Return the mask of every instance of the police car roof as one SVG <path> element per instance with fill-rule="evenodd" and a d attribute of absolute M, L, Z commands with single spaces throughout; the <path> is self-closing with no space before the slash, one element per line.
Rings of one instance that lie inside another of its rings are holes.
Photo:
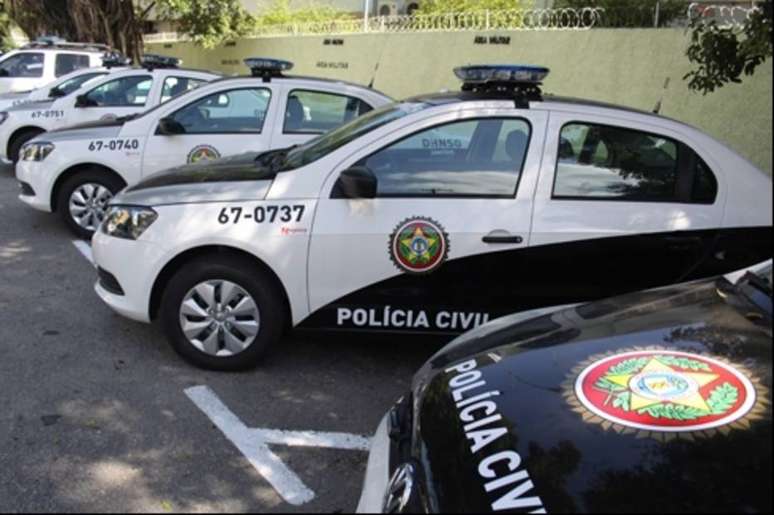
<path fill-rule="evenodd" d="M 451 91 L 417 96 L 405 100 L 409 102 L 425 103 L 430 105 L 437 106 L 463 102 L 488 101 L 512 101 L 516 99 L 514 93 L 506 91 Z M 552 104 L 606 109 L 659 118 L 695 129 L 697 128 L 678 120 L 673 119 L 657 113 L 627 106 L 581 98 L 544 94 L 542 98 L 530 99 L 530 104 L 541 103 L 548 107 Z M 524 108 L 528 108 L 525 104 Z"/>
<path fill-rule="evenodd" d="M 328 84 L 336 84 L 350 86 L 371 91 L 387 98 L 392 98 L 386 94 L 371 87 L 356 83 L 342 80 L 308 76 L 280 74 L 282 75 L 271 76 L 271 82 L 278 81 L 284 81 L 291 80 L 316 82 Z M 261 78 L 250 75 L 235 75 L 233 76 L 225 76 L 219 79 L 212 81 L 211 84 L 232 80 L 251 79 L 259 79 Z"/>

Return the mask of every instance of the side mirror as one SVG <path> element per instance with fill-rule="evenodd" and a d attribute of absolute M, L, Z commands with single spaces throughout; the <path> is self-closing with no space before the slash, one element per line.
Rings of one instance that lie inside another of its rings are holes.
<path fill-rule="evenodd" d="M 160 119 L 157 127 L 156 134 L 159 135 L 175 135 L 184 134 L 186 131 L 183 125 L 171 117 L 165 117 Z"/>
<path fill-rule="evenodd" d="M 66 93 L 57 87 L 54 87 L 50 89 L 49 94 L 49 98 L 60 98 L 66 95 Z"/>
<path fill-rule="evenodd" d="M 376 197 L 378 180 L 372 172 L 367 166 L 354 166 L 342 172 L 333 188 L 331 198 L 362 199 L 371 199 Z"/>
<path fill-rule="evenodd" d="M 98 104 L 93 100 L 89 98 L 85 93 L 76 97 L 75 107 L 79 108 L 88 107 L 94 107 Z"/>

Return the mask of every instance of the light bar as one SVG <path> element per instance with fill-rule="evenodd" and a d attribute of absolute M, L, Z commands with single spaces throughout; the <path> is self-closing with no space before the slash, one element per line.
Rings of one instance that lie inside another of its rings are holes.
<path fill-rule="evenodd" d="M 182 64 L 182 60 L 174 57 L 158 55 L 159 54 L 145 54 L 141 61 L 141 65 L 146 68 L 177 68 Z"/>
<path fill-rule="evenodd" d="M 244 59 L 244 64 L 251 69 L 253 76 L 277 75 L 290 70 L 295 66 L 292 62 L 282 60 L 266 58 L 255 57 L 253 58 Z"/>
<path fill-rule="evenodd" d="M 107 52 L 102 56 L 102 61 L 103 67 L 108 68 L 128 66 L 131 65 L 132 59 L 124 56 L 124 55 L 117 51 Z"/>
<path fill-rule="evenodd" d="M 494 82 L 499 83 L 509 83 L 531 85 L 540 85 L 549 73 L 550 69 L 543 67 L 519 65 L 474 65 L 455 68 L 454 72 L 457 77 L 464 82 L 470 84 L 482 84 Z"/>

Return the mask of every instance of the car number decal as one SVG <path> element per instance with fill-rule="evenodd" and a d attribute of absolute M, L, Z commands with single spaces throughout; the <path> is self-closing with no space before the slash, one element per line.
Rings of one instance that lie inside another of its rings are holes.
<path fill-rule="evenodd" d="M 236 224 L 244 220 L 251 220 L 257 224 L 281 222 L 283 223 L 294 222 L 301 222 L 305 209 L 305 205 L 280 205 L 258 206 L 252 211 L 239 207 L 224 207 L 221 211 L 218 217 L 218 222 L 223 225 L 231 223 Z"/>
<path fill-rule="evenodd" d="M 46 119 L 53 118 L 60 118 L 64 116 L 64 110 L 40 110 L 31 112 L 31 119 L 46 118 Z"/>
<path fill-rule="evenodd" d="M 89 151 L 97 152 L 104 151 L 136 150 L 138 150 L 140 145 L 139 139 L 113 139 L 111 140 L 94 140 L 89 143 L 88 147 Z"/>

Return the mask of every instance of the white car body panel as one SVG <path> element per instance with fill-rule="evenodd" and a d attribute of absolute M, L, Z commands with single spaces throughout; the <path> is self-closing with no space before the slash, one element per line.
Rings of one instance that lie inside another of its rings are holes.
<path fill-rule="evenodd" d="M 0 159 L 7 159 L 8 146 L 12 138 L 22 130 L 34 129 L 44 131 L 51 131 L 74 125 L 101 120 L 108 120 L 143 112 L 159 104 L 163 82 L 168 77 L 184 77 L 207 81 L 213 80 L 218 75 L 202 71 L 175 69 L 156 69 L 151 71 L 141 68 L 134 68 L 115 72 L 100 78 L 64 97 L 46 101 L 18 105 L 8 110 L 8 117 L 0 126 Z M 133 76 L 148 76 L 154 78 L 144 105 L 123 106 L 76 107 L 77 98 L 82 94 L 86 94 L 106 83 L 119 79 Z"/>
<path fill-rule="evenodd" d="M 18 161 L 16 168 L 17 179 L 31 185 L 36 196 L 20 196 L 21 200 L 34 208 L 52 212 L 56 184 L 67 171 L 83 165 L 99 165 L 115 172 L 130 186 L 151 175 L 167 168 L 186 164 L 193 150 L 204 145 L 215 150 L 223 157 L 248 151 L 258 152 L 288 146 L 299 140 L 299 135 L 286 136 L 283 132 L 282 119 L 285 103 L 280 101 L 292 87 L 356 97 L 376 107 L 389 103 L 390 99 L 379 93 L 363 87 L 321 80 L 290 78 L 264 83 L 262 79 L 249 77 L 224 80 L 205 85 L 178 98 L 173 98 L 151 112 L 122 124 L 84 129 L 77 128 L 48 133 L 40 136 L 36 140 L 52 142 L 56 148 L 44 161 Z M 156 130 L 160 120 L 195 102 L 218 92 L 245 88 L 266 88 L 273 92 L 263 130 L 260 134 L 199 134 L 157 135 Z M 309 134 L 302 137 L 306 141 L 316 136 Z M 111 141 L 120 145 L 110 149 Z M 102 145 L 102 149 L 95 149 L 95 145 Z M 125 142 L 132 143 L 123 149 Z"/>
<path fill-rule="evenodd" d="M 56 55 L 61 53 L 70 54 L 85 55 L 89 57 L 89 67 L 97 67 L 102 65 L 103 52 L 50 48 L 30 48 L 24 49 L 12 50 L 0 56 L 0 64 L 15 55 L 26 53 L 40 53 L 44 54 L 43 72 L 40 77 L 0 77 L 0 94 L 32 91 L 45 85 L 57 79 L 55 68 Z"/>

